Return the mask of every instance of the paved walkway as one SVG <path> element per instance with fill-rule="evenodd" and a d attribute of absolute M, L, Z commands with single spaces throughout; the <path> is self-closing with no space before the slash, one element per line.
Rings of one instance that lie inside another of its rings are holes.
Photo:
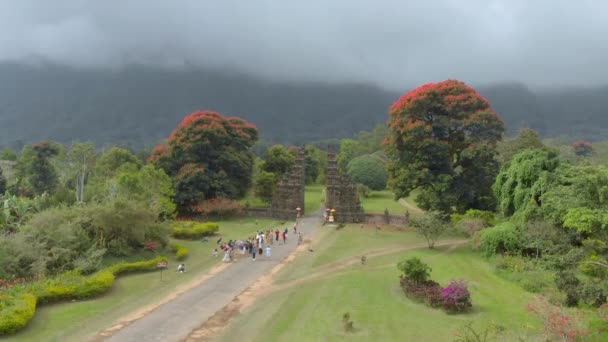
<path fill-rule="evenodd" d="M 191 331 L 197 328 L 206 321 L 216 312 L 221 309 L 252 284 L 263 274 L 270 271 L 274 266 L 278 264 L 297 247 L 297 239 L 294 235 L 292 229 L 293 224 L 287 224 L 290 229 L 287 245 L 273 245 L 271 257 L 257 257 L 256 262 L 248 258 L 242 258 L 220 273 L 173 300 L 161 306 L 152 312 L 109 337 L 104 341 L 180 341 L 187 337 Z M 301 219 L 298 230 L 305 237 L 309 236 L 321 223 L 319 216 L 311 216 Z"/>

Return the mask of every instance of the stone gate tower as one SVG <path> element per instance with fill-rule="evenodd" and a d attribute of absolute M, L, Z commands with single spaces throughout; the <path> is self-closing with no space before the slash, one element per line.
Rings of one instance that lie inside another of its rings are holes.
<path fill-rule="evenodd" d="M 304 215 L 305 205 L 304 201 L 305 179 L 305 150 L 302 146 L 297 153 L 295 164 L 281 179 L 276 186 L 271 205 L 271 213 L 272 217 L 283 219 L 295 219 L 297 214 L 296 208 L 300 208 L 300 213 Z"/>
<path fill-rule="evenodd" d="M 325 204 L 327 209 L 335 209 L 336 222 L 345 223 L 354 223 L 363 222 L 365 217 L 355 185 L 348 176 L 341 173 L 338 167 L 335 152 L 334 154 L 328 147 L 326 175 L 326 193 Z"/>

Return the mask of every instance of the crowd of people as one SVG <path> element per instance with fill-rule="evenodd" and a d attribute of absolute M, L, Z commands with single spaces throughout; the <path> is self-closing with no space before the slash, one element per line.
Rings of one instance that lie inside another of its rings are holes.
<path fill-rule="evenodd" d="M 237 255 L 245 256 L 246 255 L 250 255 L 253 261 L 262 256 L 271 257 L 272 253 L 272 246 L 275 245 L 286 244 L 288 239 L 289 229 L 285 227 L 282 231 L 278 227 L 275 230 L 257 231 L 254 236 L 251 236 L 244 240 L 230 240 L 227 242 L 222 242 L 220 238 L 217 242 L 219 248 L 223 253 L 222 261 L 227 262 L 233 261 Z M 294 223 L 293 230 L 294 235 L 299 235 L 298 241 L 301 242 L 301 233 L 297 233 L 297 223 Z M 216 247 L 213 251 L 213 256 L 218 257 L 220 253 Z"/>

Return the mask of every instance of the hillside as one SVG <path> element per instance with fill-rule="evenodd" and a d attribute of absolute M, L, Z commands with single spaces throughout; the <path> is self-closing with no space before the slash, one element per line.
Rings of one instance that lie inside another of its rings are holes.
<path fill-rule="evenodd" d="M 137 148 L 154 144 L 167 136 L 183 116 L 196 109 L 211 109 L 246 118 L 260 127 L 262 139 L 268 142 L 299 143 L 323 139 L 345 137 L 387 121 L 387 107 L 401 94 L 370 85 L 360 84 L 287 83 L 259 80 L 245 75 L 197 70 L 162 70 L 139 67 L 131 67 L 121 71 L 81 70 L 57 66 L 28 67 L 3 63 L 0 68 L 0 125 L 3 129 L 0 139 L 0 145 L 19 146 L 26 143 L 47 139 L 69 142 L 75 140 L 89 140 L 99 144 L 120 144 Z M 545 136 L 569 135 L 573 137 L 593 140 L 606 136 L 608 129 L 604 100 L 608 95 L 608 88 L 570 90 L 534 93 L 521 84 L 514 83 L 478 87 L 480 93 L 488 98 L 502 117 L 511 132 L 522 126 L 530 126 L 539 130 Z"/>

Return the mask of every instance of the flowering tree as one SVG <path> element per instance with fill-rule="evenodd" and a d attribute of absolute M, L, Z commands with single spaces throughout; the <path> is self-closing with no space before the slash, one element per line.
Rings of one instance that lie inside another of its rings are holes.
<path fill-rule="evenodd" d="M 421 189 L 417 201 L 422 208 L 449 212 L 454 206 L 459 212 L 469 208 L 492 209 L 494 205 L 491 187 L 498 170 L 498 163 L 496 159 L 496 143 L 500 140 L 504 129 L 502 121 L 491 108 L 489 102 L 478 94 L 473 88 L 458 80 L 448 80 L 440 82 L 426 84 L 407 93 L 390 107 L 389 134 L 385 142 L 388 155 L 391 161 L 389 165 L 390 184 L 397 197 L 406 197 L 413 189 Z"/>
<path fill-rule="evenodd" d="M 251 173 L 253 165 L 253 155 L 251 148 L 258 138 L 258 132 L 255 126 L 242 119 L 234 117 L 226 117 L 217 112 L 209 111 L 195 111 L 184 118 L 168 139 L 166 145 L 160 145 L 154 148 L 149 160 L 166 171 L 174 180 L 176 193 L 175 198 L 179 211 L 183 213 L 191 211 L 192 207 L 204 200 L 218 197 L 235 198 L 242 197 L 251 184 Z"/>
<path fill-rule="evenodd" d="M 591 156 L 593 152 L 593 148 L 591 143 L 584 141 L 576 141 L 572 146 L 575 154 L 579 156 L 585 156 L 583 157 Z"/>

